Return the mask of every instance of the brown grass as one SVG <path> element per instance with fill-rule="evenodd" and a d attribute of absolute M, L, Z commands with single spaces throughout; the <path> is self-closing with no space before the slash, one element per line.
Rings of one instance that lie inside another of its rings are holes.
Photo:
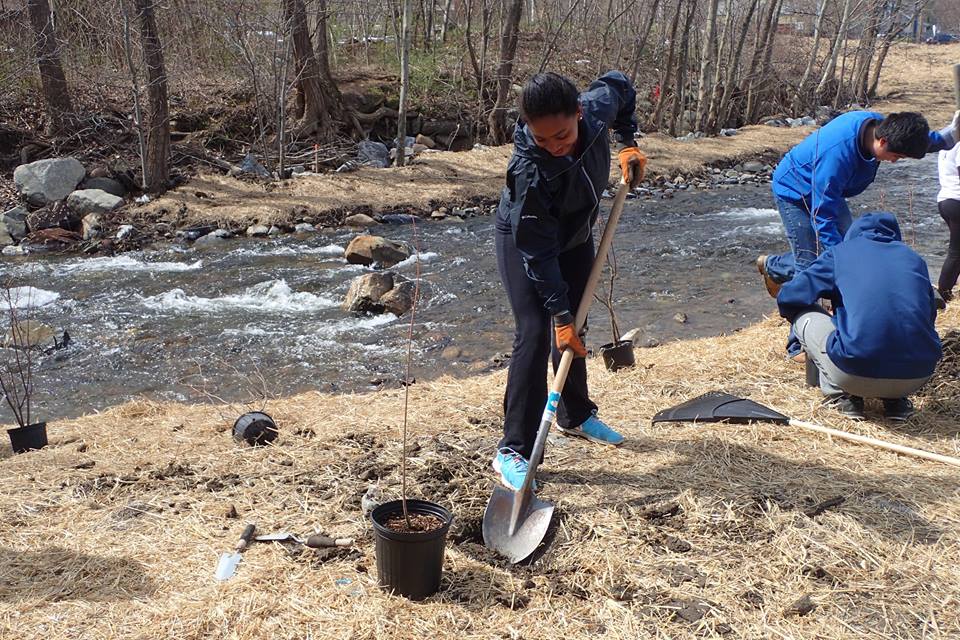
<path fill-rule="evenodd" d="M 557 504 L 554 541 L 534 566 L 509 567 L 480 544 L 479 524 L 492 482 L 488 463 L 499 435 L 503 371 L 463 381 L 446 378 L 411 387 L 411 425 L 418 447 L 410 463 L 414 493 L 440 502 L 455 512 L 441 593 L 420 605 L 386 595 L 377 589 L 370 528 L 358 506 L 367 485 L 379 483 L 389 498 L 397 495 L 400 390 L 353 396 L 311 393 L 272 402 L 266 407 L 281 427 L 277 445 L 257 450 L 233 444 L 228 431 L 235 409 L 136 401 L 93 416 L 50 424 L 53 447 L 14 457 L 5 446 L 0 456 L 0 638 L 594 638 L 683 637 L 784 638 L 948 638 L 960 635 L 958 563 L 960 559 L 960 482 L 957 470 L 773 425 L 649 424 L 653 412 L 716 388 L 755 399 L 795 417 L 952 455 L 959 453 L 960 386 L 955 338 L 942 372 L 918 401 L 920 414 L 903 428 L 873 420 L 856 425 L 821 407 L 818 391 L 803 387 L 803 370 L 780 356 L 787 327 L 772 318 L 730 336 L 696 340 L 638 351 L 638 367 L 612 375 L 590 360 L 592 386 L 603 417 L 623 430 L 629 441 L 617 450 L 551 436 L 539 495 Z M 222 585 L 213 581 L 213 568 L 248 520 L 262 531 L 322 532 L 356 538 L 356 548 L 338 553 L 289 552 L 279 545 L 256 544 L 245 552 L 236 578 Z M 783 612 L 805 593 L 817 607 L 803 618 Z M 939 322 L 945 332 L 960 327 L 960 311 L 953 309 Z M 807 515 L 814 505 L 839 496 L 844 502 L 818 515 Z M 705 612 L 697 622 L 685 622 L 676 612 L 685 606 Z M 226 517 L 232 505 L 240 519 Z"/>

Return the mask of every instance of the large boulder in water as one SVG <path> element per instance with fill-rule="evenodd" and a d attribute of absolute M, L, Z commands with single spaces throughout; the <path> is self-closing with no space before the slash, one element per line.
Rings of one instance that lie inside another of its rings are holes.
<path fill-rule="evenodd" d="M 352 281 L 342 308 L 354 313 L 375 314 L 383 313 L 385 308 L 381 301 L 384 295 L 394 288 L 394 281 L 393 274 L 389 272 L 370 273 L 359 276 Z"/>
<path fill-rule="evenodd" d="M 410 257 L 411 253 L 410 249 L 401 244 L 378 236 L 368 235 L 361 235 L 354 238 L 345 250 L 345 257 L 348 263 L 366 265 L 377 263 L 385 267 L 390 267 Z"/>
<path fill-rule="evenodd" d="M 404 281 L 399 283 L 381 297 L 379 301 L 385 310 L 399 317 L 403 315 L 411 309 L 414 303 L 415 283 L 411 281 Z"/>
<path fill-rule="evenodd" d="M 85 169 L 79 161 L 71 157 L 62 158 L 46 159 L 19 166 L 14 170 L 14 181 L 17 189 L 28 202 L 35 206 L 41 206 L 64 199 L 72 192 L 85 176 Z"/>

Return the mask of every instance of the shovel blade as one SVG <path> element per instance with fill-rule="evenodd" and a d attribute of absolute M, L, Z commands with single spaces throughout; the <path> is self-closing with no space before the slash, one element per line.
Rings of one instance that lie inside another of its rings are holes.
<path fill-rule="evenodd" d="M 515 529 L 511 526 L 516 501 L 521 501 L 524 497 L 522 492 L 515 492 L 500 486 L 496 486 L 487 504 L 482 525 L 482 533 L 486 547 L 504 556 L 512 563 L 516 563 L 531 555 L 543 541 L 549 527 L 555 505 L 539 499 L 531 492 L 516 519 Z"/>
<path fill-rule="evenodd" d="M 225 553 L 221 555 L 216 569 L 215 576 L 218 581 L 225 581 L 234 575 L 236 568 L 239 563 L 241 558 L 241 553 Z"/>

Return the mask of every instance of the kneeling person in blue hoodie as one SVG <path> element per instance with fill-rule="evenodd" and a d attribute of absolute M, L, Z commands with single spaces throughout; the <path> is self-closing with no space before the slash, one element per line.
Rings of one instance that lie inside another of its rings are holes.
<path fill-rule="evenodd" d="M 903 242 L 897 219 L 890 213 L 869 213 L 854 221 L 842 242 L 826 250 L 811 264 L 782 287 L 777 298 L 780 314 L 790 322 L 805 351 L 819 369 L 821 391 L 843 414 L 856 419 L 863 419 L 863 397 L 883 398 L 885 416 L 894 420 L 905 420 L 914 412 L 908 397 L 929 380 L 942 354 L 940 341 L 934 327 L 936 312 L 933 290 L 925 261 Z M 830 299 L 835 313 L 831 317 L 817 303 L 822 298 Z"/>

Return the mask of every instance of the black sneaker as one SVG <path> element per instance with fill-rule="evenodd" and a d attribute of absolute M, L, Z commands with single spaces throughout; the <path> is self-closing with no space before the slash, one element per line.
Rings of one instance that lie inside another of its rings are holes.
<path fill-rule="evenodd" d="M 854 420 L 865 420 L 863 397 L 844 394 L 827 400 L 838 412 L 847 417 Z"/>
<path fill-rule="evenodd" d="M 884 417 L 892 421 L 905 422 L 916 412 L 912 403 L 908 398 L 901 398 L 899 399 L 883 399 L 884 413 Z"/>

